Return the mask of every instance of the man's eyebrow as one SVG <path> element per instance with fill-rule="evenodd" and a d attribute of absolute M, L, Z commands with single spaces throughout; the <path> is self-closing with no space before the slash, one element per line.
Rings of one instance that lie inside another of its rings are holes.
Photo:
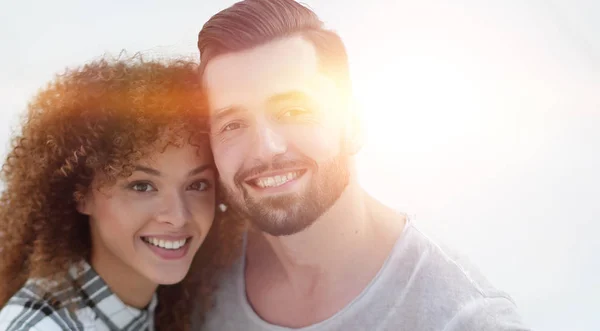
<path fill-rule="evenodd" d="M 292 90 L 290 91 L 289 91 L 273 95 L 273 96 L 269 97 L 268 102 L 271 103 L 275 103 L 284 101 L 297 100 L 309 100 L 312 98 L 304 92 L 297 90 Z"/>
<path fill-rule="evenodd" d="M 226 117 L 233 115 L 237 113 L 244 112 L 245 110 L 244 108 L 237 106 L 229 106 L 231 107 L 226 107 L 216 110 L 212 116 L 211 117 L 211 122 L 215 122 L 220 120 Z"/>
<path fill-rule="evenodd" d="M 161 172 L 155 169 L 148 167 L 144 166 L 136 165 L 134 169 L 134 171 L 139 171 L 144 172 L 151 175 L 157 176 L 161 176 Z"/>

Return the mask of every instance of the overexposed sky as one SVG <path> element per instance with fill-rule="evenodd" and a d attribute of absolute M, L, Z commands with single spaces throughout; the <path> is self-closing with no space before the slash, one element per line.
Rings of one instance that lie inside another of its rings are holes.
<path fill-rule="evenodd" d="M 433 236 L 466 253 L 495 285 L 509 292 L 517 302 L 526 320 L 537 330 L 600 330 L 600 266 L 598 233 L 600 228 L 600 2 L 593 0 L 546 0 L 370 1 L 306 1 L 330 27 L 340 32 L 348 48 L 356 96 L 363 109 L 368 141 L 359 158 L 360 178 L 367 190 L 386 203 L 415 217 L 417 224 Z M 210 16 L 235 1 L 111 1 L 95 2 L 58 0 L 52 1 L 31 0 L 8 2 L 0 2 L 0 155 L 5 155 L 9 137 L 32 94 L 66 66 L 79 65 L 107 53 L 117 54 L 122 50 L 197 56 L 195 45 L 198 31 Z"/>

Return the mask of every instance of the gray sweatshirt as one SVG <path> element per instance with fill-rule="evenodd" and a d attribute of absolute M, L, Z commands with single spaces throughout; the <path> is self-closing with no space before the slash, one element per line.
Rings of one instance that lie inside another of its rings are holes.
<path fill-rule="evenodd" d="M 319 323 L 299 329 L 292 329 L 271 324 L 261 319 L 253 310 L 246 298 L 243 273 L 245 257 L 243 253 L 240 259 L 222 279 L 219 291 L 216 294 L 216 306 L 207 316 L 206 322 L 202 327 L 195 325 L 195 330 L 250 331 L 267 330 L 271 331 L 298 330 L 306 331 L 363 330 L 427 331 L 431 330 L 458 331 L 511 330 L 530 330 L 523 323 L 511 298 L 505 293 L 496 289 L 478 272 L 476 268 L 456 255 L 440 247 L 416 228 L 413 222 L 408 222 L 402 234 L 396 243 L 390 255 L 376 276 L 360 295 L 338 313 Z"/>

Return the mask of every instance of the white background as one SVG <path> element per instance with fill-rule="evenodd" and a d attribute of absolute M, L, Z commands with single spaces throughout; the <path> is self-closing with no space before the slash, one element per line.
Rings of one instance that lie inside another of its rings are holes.
<path fill-rule="evenodd" d="M 593 0 L 461 1 L 313 1 L 306 1 L 329 26 L 340 33 L 348 46 L 356 95 L 364 111 L 368 141 L 359 158 L 361 181 L 370 192 L 390 205 L 414 216 L 420 227 L 469 256 L 496 286 L 508 291 L 517 302 L 527 322 L 537 330 L 600 330 L 600 246 L 598 239 L 600 211 L 600 2 Z M 107 53 L 117 54 L 122 50 L 197 56 L 195 46 L 198 31 L 210 16 L 234 1 L 83 1 L 1 0 L 0 11 L 0 156 L 5 156 L 9 138 L 32 95 L 65 66 L 78 65 Z"/>

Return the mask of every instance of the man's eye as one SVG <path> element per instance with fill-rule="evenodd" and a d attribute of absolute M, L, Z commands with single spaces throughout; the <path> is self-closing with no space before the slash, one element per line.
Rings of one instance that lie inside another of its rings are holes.
<path fill-rule="evenodd" d="M 147 183 L 134 183 L 129 187 L 133 190 L 139 192 L 147 192 L 154 191 L 155 189 L 151 184 Z"/>
<path fill-rule="evenodd" d="M 209 187 L 209 185 L 206 180 L 203 180 L 199 181 L 192 183 L 189 187 L 190 190 L 202 191 L 206 191 Z"/>
<path fill-rule="evenodd" d="M 231 123 L 227 125 L 222 129 L 223 132 L 235 130 L 241 128 L 241 124 L 239 123 Z"/>
<path fill-rule="evenodd" d="M 309 113 L 306 109 L 300 108 L 289 108 L 282 112 L 280 116 L 283 118 L 288 118 L 295 117 L 307 114 Z"/>

